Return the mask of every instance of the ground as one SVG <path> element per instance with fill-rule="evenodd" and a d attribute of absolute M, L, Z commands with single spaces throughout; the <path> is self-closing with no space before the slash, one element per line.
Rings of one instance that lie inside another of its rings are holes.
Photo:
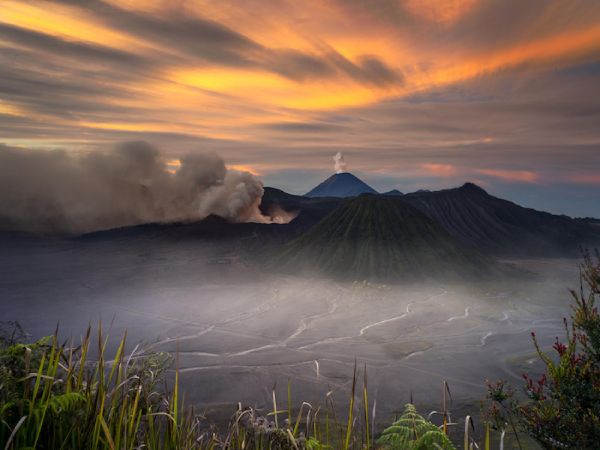
<path fill-rule="evenodd" d="M 577 260 L 523 260 L 511 262 L 540 275 L 526 279 L 450 284 L 425 283 L 399 285 L 350 281 L 342 283 L 330 280 L 266 274 L 237 256 L 227 244 L 201 241 L 105 240 L 48 240 L 6 239 L 0 257 L 0 317 L 4 320 L 17 320 L 35 338 L 52 333 L 58 322 L 62 336 L 80 336 L 90 322 L 95 326 L 100 319 L 115 339 L 127 328 L 129 350 L 141 341 L 155 349 L 179 353 L 179 364 L 186 402 L 200 406 L 217 421 L 229 416 L 237 402 L 269 407 L 273 385 L 284 404 L 289 380 L 295 400 L 320 401 L 329 390 L 341 405 L 347 400 L 355 359 L 361 367 L 366 363 L 371 400 L 377 400 L 377 416 L 386 421 L 412 397 L 424 408 L 441 408 L 442 380 L 448 381 L 457 410 L 476 403 L 485 394 L 484 380 L 504 378 L 519 385 L 524 369 L 535 370 L 535 355 L 529 333 L 534 330 L 545 347 L 563 333 L 562 318 L 569 315 L 569 288 L 577 285 Z"/>

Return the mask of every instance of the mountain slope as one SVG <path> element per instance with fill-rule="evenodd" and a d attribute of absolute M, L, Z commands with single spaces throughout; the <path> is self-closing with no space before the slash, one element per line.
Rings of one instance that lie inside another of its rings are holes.
<path fill-rule="evenodd" d="M 453 236 L 465 244 L 499 255 L 516 256 L 542 256 L 577 255 L 580 246 L 591 246 L 600 244 L 600 230 L 591 224 L 564 216 L 560 216 L 523 207 L 509 201 L 494 197 L 481 188 L 471 183 L 466 183 L 463 187 L 433 192 L 418 192 L 405 195 L 403 199 L 440 224 Z"/>
<path fill-rule="evenodd" d="M 282 252 L 273 261 L 276 267 L 293 270 L 308 269 L 315 272 L 348 278 L 410 279 L 419 278 L 435 278 L 451 276 L 467 277 L 489 274 L 495 267 L 494 262 L 472 250 L 467 249 L 450 236 L 442 227 L 415 208 L 398 198 L 382 196 L 363 195 L 347 201 L 300 237 L 287 244 Z"/>
<path fill-rule="evenodd" d="M 365 193 L 377 194 L 377 193 L 374 189 L 352 174 L 347 172 L 346 172 L 333 175 L 304 195 L 307 197 L 353 197 Z"/>

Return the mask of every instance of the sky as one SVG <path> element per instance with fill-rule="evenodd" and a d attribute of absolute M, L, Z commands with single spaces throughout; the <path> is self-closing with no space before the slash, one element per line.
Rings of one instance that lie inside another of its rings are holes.
<path fill-rule="evenodd" d="M 22 1 L 2 0 L 0 15 L 0 145 L 21 150 L 65 151 L 75 155 L 109 151 L 123 142 L 144 141 L 160 148 L 167 157 L 176 159 L 193 152 L 216 152 L 232 167 L 259 175 L 266 185 L 302 195 L 333 172 L 333 155 L 343 151 L 348 169 L 379 190 L 441 189 L 472 181 L 497 195 L 530 207 L 568 215 L 600 217 L 600 3 L 596 0 L 288 0 L 273 1 L 255 0 L 96 0 Z"/>

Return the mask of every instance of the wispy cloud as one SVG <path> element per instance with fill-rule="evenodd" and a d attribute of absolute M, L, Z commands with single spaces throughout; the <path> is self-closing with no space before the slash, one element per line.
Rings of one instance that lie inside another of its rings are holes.
<path fill-rule="evenodd" d="M 244 1 L 91 0 L 84 2 L 69 0 L 3 0 L 0 18 L 0 138 L 9 144 L 92 152 L 113 142 L 142 139 L 182 151 L 217 150 L 229 162 L 271 174 L 282 169 L 317 170 L 329 167 L 331 155 L 342 150 L 356 170 L 374 174 L 383 172 L 407 179 L 455 181 L 467 177 L 528 184 L 555 179 L 558 167 L 579 175 L 564 181 L 595 186 L 593 171 L 600 168 L 598 123 L 600 112 L 597 77 L 600 54 L 600 9 L 596 0 L 562 2 L 507 0 L 383 0 L 369 3 L 360 0 Z"/>
<path fill-rule="evenodd" d="M 437 176 L 447 177 L 451 176 L 455 176 L 457 173 L 457 169 L 453 165 L 447 164 L 422 164 L 421 167 L 427 171 Z"/>
<path fill-rule="evenodd" d="M 524 170 L 513 170 L 491 169 L 476 169 L 475 172 L 481 174 L 500 179 L 504 181 L 513 182 L 535 183 L 540 180 L 540 176 L 535 172 Z"/>
<path fill-rule="evenodd" d="M 565 181 L 573 183 L 581 184 L 600 185 L 600 174 L 596 173 L 578 173 L 576 174 L 572 174 L 566 177 Z"/>

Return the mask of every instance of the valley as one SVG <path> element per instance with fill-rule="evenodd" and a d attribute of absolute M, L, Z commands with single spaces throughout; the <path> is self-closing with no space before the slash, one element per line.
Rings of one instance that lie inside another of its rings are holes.
<path fill-rule="evenodd" d="M 127 329 L 129 352 L 140 342 L 153 350 L 178 354 L 181 377 L 187 401 L 199 406 L 214 420 L 226 420 L 237 402 L 268 408 L 273 385 L 283 398 L 290 381 L 295 399 L 322 401 L 329 390 L 343 403 L 348 395 L 354 362 L 367 365 L 371 395 L 378 399 L 378 415 L 387 419 L 413 395 L 417 404 L 436 406 L 440 400 L 442 380 L 448 380 L 458 404 L 478 401 L 484 393 L 484 379 L 504 378 L 518 383 L 522 366 L 534 361 L 534 352 L 529 335 L 534 329 L 543 345 L 550 345 L 562 331 L 562 317 L 569 314 L 567 289 L 577 282 L 577 259 L 540 259 L 509 261 L 539 275 L 524 279 L 454 283 L 422 283 L 388 284 L 358 280 L 336 281 L 328 279 L 265 273 L 261 268 L 235 255 L 235 248 L 226 242 L 154 240 L 35 240 L 11 238 L 0 260 L 0 317 L 18 320 L 35 339 L 51 333 L 58 322 L 61 336 L 81 336 L 88 324 L 101 322 L 115 340 Z M 213 264 L 214 259 L 225 259 L 228 263 Z"/>

